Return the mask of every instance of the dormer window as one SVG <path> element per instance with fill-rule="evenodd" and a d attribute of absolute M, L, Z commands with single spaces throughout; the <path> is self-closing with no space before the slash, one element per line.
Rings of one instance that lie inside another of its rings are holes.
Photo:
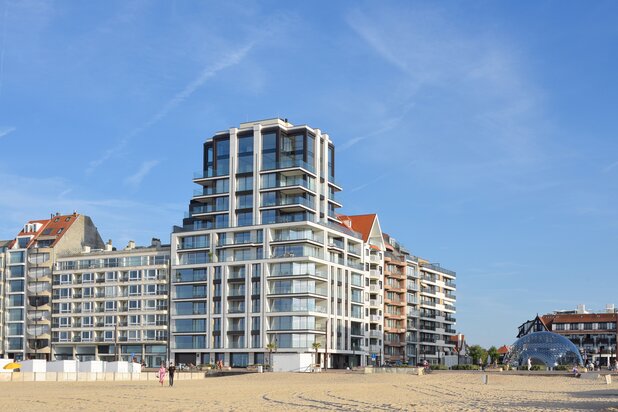
<path fill-rule="evenodd" d="M 61 234 L 62 233 L 64 229 L 63 228 L 59 228 L 61 229 L 58 229 L 57 234 Z"/>
<path fill-rule="evenodd" d="M 55 217 L 54 222 L 58 223 L 56 222 L 59 222 L 60 218 L 56 218 Z"/>
<path fill-rule="evenodd" d="M 71 219 L 71 217 L 67 217 L 65 220 L 65 222 L 69 222 Z"/>

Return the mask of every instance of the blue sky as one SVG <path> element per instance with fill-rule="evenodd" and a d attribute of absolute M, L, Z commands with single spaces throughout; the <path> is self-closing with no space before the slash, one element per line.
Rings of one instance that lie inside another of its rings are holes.
<path fill-rule="evenodd" d="M 584 303 L 595 309 L 614 302 L 618 240 L 618 146 L 616 117 L 618 24 L 616 2 L 392 2 L 157 2 L 141 1 L 69 2 L 0 0 L 0 238 L 12 238 L 27 220 L 75 210 L 93 217 L 103 237 L 123 246 L 130 238 L 145 244 L 152 236 L 168 239 L 171 226 L 180 223 L 193 191 L 192 172 L 201 169 L 201 143 L 213 133 L 245 121 L 279 116 L 329 132 L 337 147 L 337 178 L 344 186 L 344 211 L 350 214 L 378 212 L 383 228 L 415 253 L 458 271 L 458 328 L 474 343 L 499 345 L 512 342 L 518 324 L 536 314 Z"/>

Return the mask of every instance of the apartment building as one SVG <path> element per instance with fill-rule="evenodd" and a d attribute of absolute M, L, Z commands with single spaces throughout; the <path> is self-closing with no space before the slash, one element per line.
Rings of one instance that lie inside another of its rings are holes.
<path fill-rule="evenodd" d="M 199 364 L 222 360 L 226 365 L 237 366 L 269 362 L 270 351 L 300 365 L 302 354 L 313 353 L 321 364 L 334 368 L 366 363 L 369 326 L 365 315 L 369 308 L 365 298 L 367 276 L 362 235 L 340 224 L 335 211 L 342 206 L 336 195 L 342 189 L 335 179 L 335 149 L 328 135 L 320 130 L 306 125 L 296 126 L 281 118 L 247 123 L 218 133 L 204 143 L 203 170 L 195 175 L 194 182 L 199 186 L 190 202 L 189 211 L 181 227 L 175 227 L 171 243 L 172 268 L 171 349 L 175 362 Z"/>
<path fill-rule="evenodd" d="M 29 221 L 23 228 L 14 240 L 7 245 L 5 269 L 5 329 L 4 344 L 6 357 L 17 359 L 32 358 L 49 359 L 51 350 L 50 344 L 51 332 L 51 277 L 53 263 L 57 257 L 80 251 L 85 246 L 102 247 L 103 243 L 96 228 L 88 216 L 75 213 L 69 215 L 52 215 L 50 219 Z"/>
<path fill-rule="evenodd" d="M 455 272 L 443 268 L 438 265 L 413 255 L 402 245 L 389 235 L 382 231 L 376 214 L 350 216 L 339 215 L 340 220 L 344 226 L 361 234 L 365 247 L 365 265 L 370 274 L 366 280 L 368 287 L 366 298 L 369 302 L 367 317 L 369 321 L 368 364 L 415 364 L 420 361 L 427 360 L 431 363 L 441 363 L 446 356 L 455 355 L 455 346 L 450 337 L 455 335 Z"/>
<path fill-rule="evenodd" d="M 0 241 L 0 358 L 4 357 L 5 349 L 4 335 L 5 325 L 5 297 L 4 293 L 6 288 L 5 283 L 5 255 L 10 241 Z"/>
<path fill-rule="evenodd" d="M 456 354 L 455 345 L 451 339 L 456 333 L 455 329 L 456 297 L 455 293 L 456 289 L 456 272 L 443 268 L 438 264 L 433 264 L 421 258 L 417 258 L 420 272 L 420 310 L 419 333 L 419 359 L 426 359 L 431 363 L 441 363 L 444 356 L 451 356 Z"/>
<path fill-rule="evenodd" d="M 133 359 L 144 362 L 150 367 L 156 367 L 168 360 L 168 297 L 170 246 L 161 244 L 158 239 L 153 239 L 152 244 L 146 247 L 136 247 L 134 242 L 130 242 L 124 249 L 116 250 L 109 241 L 102 250 L 85 247 L 81 253 L 73 254 L 57 259 L 53 273 L 52 300 L 52 357 L 57 360 L 76 359 L 81 361 L 98 360 L 108 361 Z"/>
<path fill-rule="evenodd" d="M 385 302 L 384 277 L 384 259 L 386 247 L 377 214 L 368 214 L 351 216 L 338 215 L 339 221 L 347 228 L 361 234 L 363 242 L 363 252 L 365 263 L 365 270 L 368 275 L 365 279 L 365 301 L 369 303 L 365 311 L 365 316 L 368 322 L 368 329 L 367 364 L 374 365 L 380 365 L 384 363 L 385 356 L 384 349 Z"/>

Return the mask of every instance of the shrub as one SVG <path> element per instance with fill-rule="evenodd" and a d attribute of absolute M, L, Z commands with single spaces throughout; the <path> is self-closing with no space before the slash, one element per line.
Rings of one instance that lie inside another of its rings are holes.
<path fill-rule="evenodd" d="M 567 365 L 559 365 L 555 367 L 554 370 L 559 371 L 565 371 L 570 370 L 569 366 Z"/>
<path fill-rule="evenodd" d="M 453 370 L 479 370 L 479 366 L 477 365 L 472 365 L 467 364 L 463 365 L 455 365 L 450 368 Z"/>
<path fill-rule="evenodd" d="M 448 367 L 446 365 L 438 364 L 436 365 L 430 365 L 430 369 L 433 370 L 448 370 Z"/>

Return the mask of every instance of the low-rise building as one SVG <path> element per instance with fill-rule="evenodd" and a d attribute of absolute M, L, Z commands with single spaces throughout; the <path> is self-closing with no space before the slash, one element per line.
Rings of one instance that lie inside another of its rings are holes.
<path fill-rule="evenodd" d="M 579 305 L 576 310 L 566 311 L 558 311 L 541 316 L 540 318 L 549 331 L 565 336 L 579 348 L 584 360 L 599 361 L 602 366 L 606 366 L 616 360 L 616 344 L 618 336 L 617 324 L 618 320 L 618 312 L 612 304 L 606 306 L 605 311 L 595 312 L 587 311 L 584 305 Z"/>

